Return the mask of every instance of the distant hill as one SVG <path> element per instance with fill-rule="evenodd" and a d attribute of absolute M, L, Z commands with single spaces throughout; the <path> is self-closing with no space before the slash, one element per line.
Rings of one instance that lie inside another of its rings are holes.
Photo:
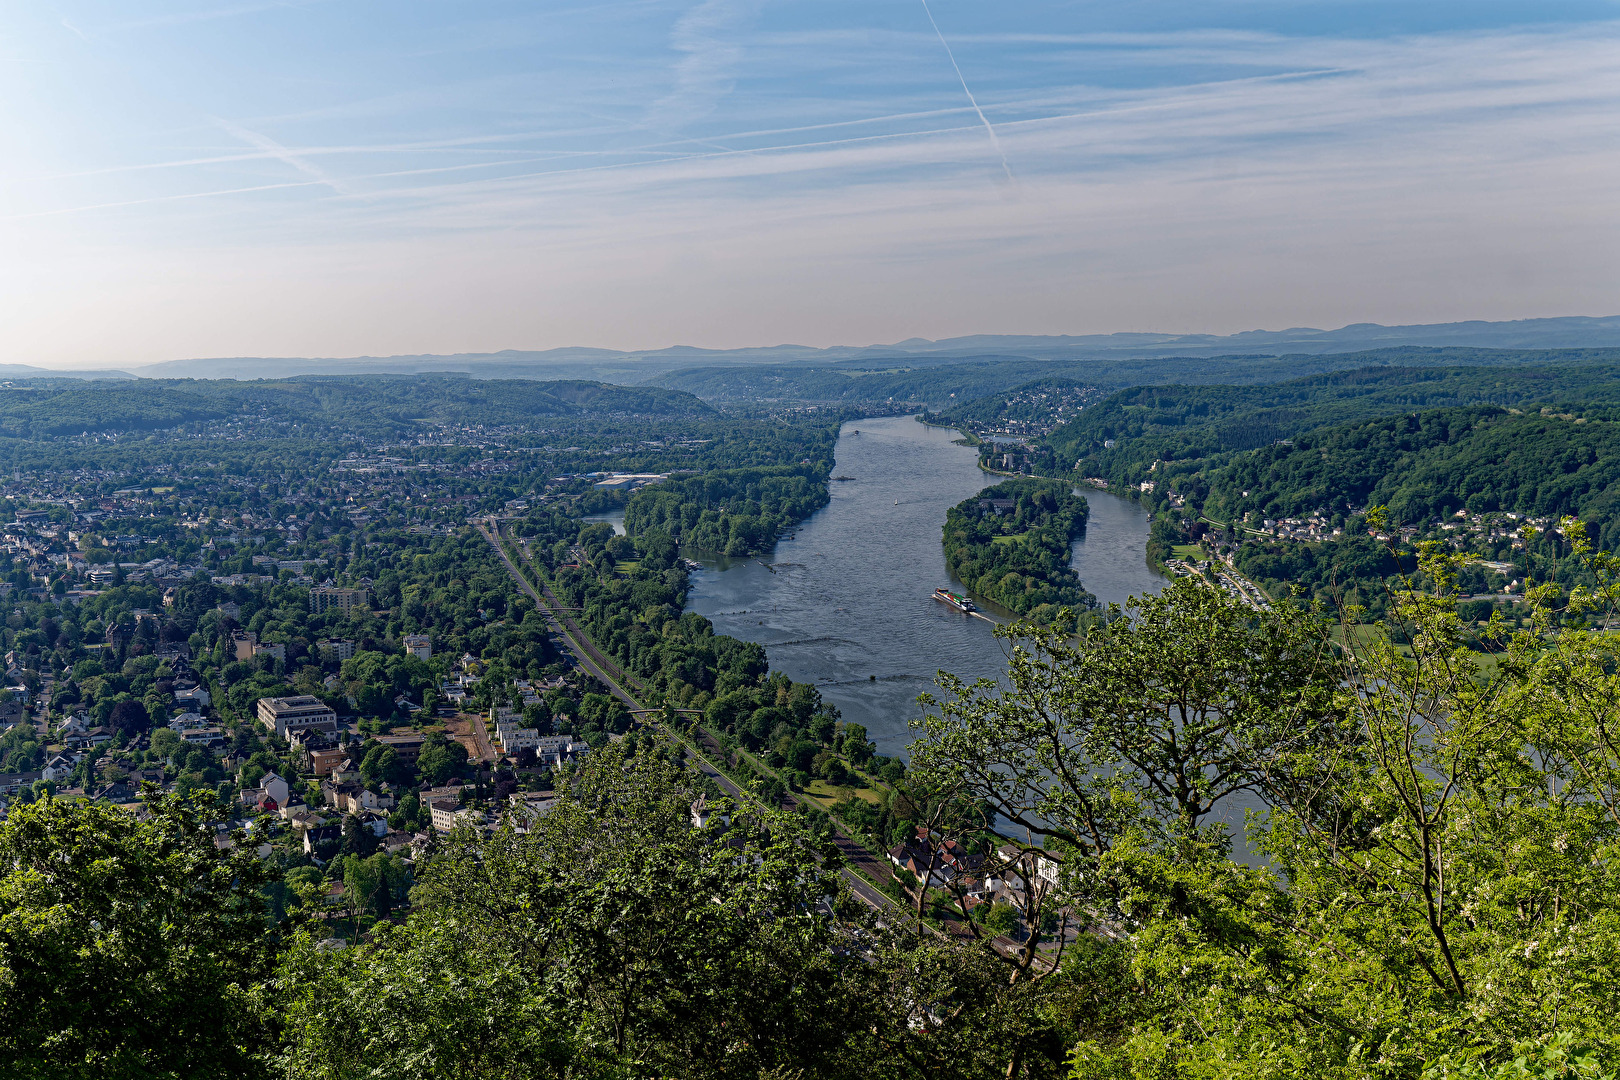
<path fill-rule="evenodd" d="M 998 435 L 1026 438 L 1042 435 L 1075 419 L 1086 408 L 1108 395 L 1106 389 L 1069 379 L 1043 378 L 1020 384 L 1003 392 L 957 404 L 943 413 L 922 415 L 928 423 L 955 427 L 979 435 Z"/>
<path fill-rule="evenodd" d="M 481 378 L 590 379 L 614 382 L 639 382 L 676 370 L 716 366 L 867 364 L 886 359 L 911 367 L 958 363 L 969 357 L 999 356 L 1019 360 L 1063 361 L 1214 357 L 1237 354 L 1254 356 L 1317 355 L 1409 345 L 1436 348 L 1542 349 L 1620 348 L 1620 317 L 1569 317 L 1497 322 L 1478 321 L 1400 326 L 1361 323 L 1330 330 L 1310 328 L 1248 331 L 1230 335 L 1139 333 L 1080 335 L 978 335 L 934 340 L 914 338 L 895 343 L 821 348 L 793 344 L 720 350 L 681 346 L 639 351 L 572 347 L 547 350 L 334 358 L 248 357 L 182 359 L 124 371 L 58 372 L 19 369 L 15 376 L 0 367 L 0 378 L 51 375 L 84 378 L 225 378 L 244 379 L 285 378 L 302 374 L 410 374 L 452 370 Z"/>
<path fill-rule="evenodd" d="M 1252 330 L 1229 335 L 1126 333 L 1104 335 L 1050 336 L 981 335 L 930 342 L 914 339 L 888 348 L 898 351 L 1009 351 L 1031 356 L 1073 355 L 1078 356 L 1208 356 L 1236 352 L 1262 352 L 1274 355 L 1356 351 L 1405 345 L 1507 349 L 1620 348 L 1620 317 L 1577 316 L 1494 322 L 1481 321 L 1393 326 L 1370 323 L 1353 324 L 1334 330 L 1296 328 L 1274 331 Z"/>
<path fill-rule="evenodd" d="M 407 433 L 444 425 L 467 425 L 527 427 L 549 418 L 665 417 L 687 419 L 717 416 L 716 410 L 689 394 L 655 387 L 627 387 L 575 380 L 542 382 L 510 380 L 494 383 L 457 376 L 389 376 L 308 377 L 275 381 L 190 380 L 86 381 L 58 378 L 28 381 L 0 394 L 0 436 L 28 438 L 169 429 L 202 423 L 235 421 L 278 424 L 306 434 L 385 435 Z"/>
<path fill-rule="evenodd" d="M 1444 368 L 1457 366 L 1506 367 L 1620 363 L 1620 349 L 1576 349 L 1540 350 L 1404 346 L 1351 353 L 1193 356 L 1036 360 L 1002 354 L 962 358 L 949 362 L 922 362 L 890 356 L 868 362 L 850 361 L 824 365 L 705 366 L 654 376 L 647 384 L 684 390 L 708 401 L 830 401 L 854 404 L 909 404 L 934 410 L 994 410 L 994 401 L 978 409 L 977 402 L 1035 382 L 1074 383 L 1108 391 L 1135 386 L 1182 384 L 1263 385 L 1342 370 L 1367 367 Z"/>
<path fill-rule="evenodd" d="M 1620 544 L 1620 426 L 1613 407 L 1584 408 L 1580 416 L 1548 410 L 1521 412 L 1480 406 L 1417 412 L 1323 428 L 1238 456 L 1205 471 L 1201 508 L 1217 520 L 1298 516 L 1326 508 L 1330 515 L 1385 504 L 1393 520 L 1407 525 L 1435 521 L 1462 510 L 1484 513 L 1509 510 L 1553 517 L 1572 513 L 1598 526 L 1598 543 L 1608 551 Z"/>
<path fill-rule="evenodd" d="M 1187 462 L 1252 450 L 1333 425 L 1444 408 L 1484 406 L 1570 405 L 1620 402 L 1620 352 L 1610 352 L 1605 363 L 1562 365 L 1406 367 L 1381 366 L 1326 373 L 1269 385 L 1177 385 L 1139 386 L 1122 390 L 1084 410 L 1079 417 L 1049 432 L 1045 441 L 1060 468 L 1078 467 L 1084 474 L 1130 485 L 1148 478 L 1155 461 Z"/>
<path fill-rule="evenodd" d="M 0 364 L 0 380 L 8 380 L 42 378 L 68 378 L 89 380 L 106 379 L 130 379 L 136 377 L 128 371 L 111 369 L 95 370 L 76 370 L 68 371 L 13 364 Z"/>

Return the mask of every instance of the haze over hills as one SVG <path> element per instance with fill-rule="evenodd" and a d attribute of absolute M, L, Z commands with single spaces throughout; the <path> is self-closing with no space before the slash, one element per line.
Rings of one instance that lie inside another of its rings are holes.
<path fill-rule="evenodd" d="M 432 371 L 460 371 L 479 378 L 588 379 L 634 383 L 686 368 L 778 364 L 834 364 L 897 360 L 910 367 L 1001 359 L 1079 360 L 1172 357 L 1208 358 L 1236 353 L 1269 356 L 1344 352 L 1396 346 L 1459 347 L 1511 349 L 1596 348 L 1620 346 L 1620 315 L 1601 317 L 1578 316 L 1494 322 L 1478 321 L 1400 326 L 1360 323 L 1333 330 L 1306 328 L 1249 331 L 1228 335 L 1134 332 L 1088 335 L 977 335 L 934 340 L 913 338 L 891 344 L 821 347 L 790 344 L 732 349 L 708 349 L 688 346 L 632 351 L 574 346 L 545 350 L 505 350 L 489 353 L 420 354 L 337 358 L 252 357 L 192 358 L 127 369 L 64 371 L 21 365 L 0 365 L 0 378 L 55 377 L 94 378 L 286 378 L 304 374 L 414 374 Z"/>

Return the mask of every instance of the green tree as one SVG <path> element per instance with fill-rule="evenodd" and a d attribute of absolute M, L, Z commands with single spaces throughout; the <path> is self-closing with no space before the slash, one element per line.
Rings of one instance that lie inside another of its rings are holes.
<path fill-rule="evenodd" d="M 366 751 L 360 766 L 360 774 L 368 784 L 385 783 L 398 786 L 405 784 L 409 780 L 410 770 L 393 748 L 379 743 L 373 743 Z"/>
<path fill-rule="evenodd" d="M 1355 738 L 1333 706 L 1339 670 L 1321 628 L 1309 616 L 1289 609 L 1261 613 L 1200 582 L 1182 578 L 1157 595 L 1131 599 L 1125 613 L 1072 638 L 1060 631 L 1017 624 L 996 631 L 1012 643 L 1008 690 L 985 678 L 970 684 L 947 674 L 939 680 L 946 697 L 921 696 L 929 712 L 912 726 L 923 734 L 913 753 L 913 769 L 943 790 L 961 788 L 1029 835 L 1052 839 L 1074 855 L 1093 859 L 1107 851 L 1122 827 L 1150 825 L 1166 842 L 1214 836 L 1205 823 L 1218 801 L 1244 791 L 1269 798 L 1295 780 L 1293 770 L 1314 768 L 1324 754 Z"/>
<path fill-rule="evenodd" d="M 244 842 L 228 853 L 218 850 L 210 822 L 219 811 L 208 798 L 189 801 L 152 793 L 143 819 L 106 806 L 45 800 L 17 808 L 0 827 L 0 1073 L 25 1077 L 244 1077 L 266 1072 L 261 1053 L 270 1037 L 258 997 L 271 973 L 275 954 L 260 889 L 272 874 Z"/>
<path fill-rule="evenodd" d="M 404 928 L 379 932 L 370 948 L 323 954 L 306 940 L 293 947 L 283 964 L 287 1026 L 286 1068 L 292 1077 L 677 1076 L 690 1078 L 773 1075 L 979 1077 L 1005 1071 L 1007 1038 L 1039 1026 L 1051 1047 L 1052 1001 L 1011 986 L 997 960 L 946 942 L 910 942 L 881 927 L 843 892 L 837 874 L 794 815 L 721 810 L 706 831 L 690 826 L 693 778 L 651 737 L 636 752 L 619 743 L 591 755 L 565 790 L 560 805 L 523 835 L 507 827 L 488 840 L 467 829 L 451 836 L 412 891 L 413 911 Z M 1031 1076 L 1056 1076 L 1062 1049 L 1039 1058 Z"/>
<path fill-rule="evenodd" d="M 431 732 L 425 739 L 417 761 L 417 771 L 425 783 L 436 786 L 445 784 L 453 777 L 459 775 L 465 769 L 468 759 L 467 751 L 459 742 L 446 738 L 442 732 Z"/>

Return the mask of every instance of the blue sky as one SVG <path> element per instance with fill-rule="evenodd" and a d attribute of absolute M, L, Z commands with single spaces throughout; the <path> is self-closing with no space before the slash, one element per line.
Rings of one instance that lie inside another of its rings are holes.
<path fill-rule="evenodd" d="M 549 347 L 862 343 L 978 332 L 1229 331 L 1261 327 L 1614 313 L 1620 246 L 1620 3 L 1158 2 L 645 0 L 539 3 L 204 0 L 147 4 L 33 1 L 0 13 L 0 362 L 117 367 L 198 355 L 338 355 Z"/>

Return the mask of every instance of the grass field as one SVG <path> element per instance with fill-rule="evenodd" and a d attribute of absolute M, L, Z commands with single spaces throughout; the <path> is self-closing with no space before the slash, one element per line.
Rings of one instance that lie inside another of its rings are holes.
<path fill-rule="evenodd" d="M 1022 534 L 997 536 L 992 538 L 992 544 L 997 545 L 1010 545 L 1020 542 L 1027 533 Z"/>
<path fill-rule="evenodd" d="M 846 796 L 853 796 L 876 805 L 882 805 L 882 796 L 880 792 L 870 787 L 857 788 L 851 787 L 839 787 L 828 784 L 825 780 L 817 779 L 803 792 L 824 807 L 841 800 Z"/>
<path fill-rule="evenodd" d="M 1199 545 L 1178 544 L 1172 547 L 1172 557 L 1189 561 L 1207 561 L 1209 557 L 1208 553 Z"/>

